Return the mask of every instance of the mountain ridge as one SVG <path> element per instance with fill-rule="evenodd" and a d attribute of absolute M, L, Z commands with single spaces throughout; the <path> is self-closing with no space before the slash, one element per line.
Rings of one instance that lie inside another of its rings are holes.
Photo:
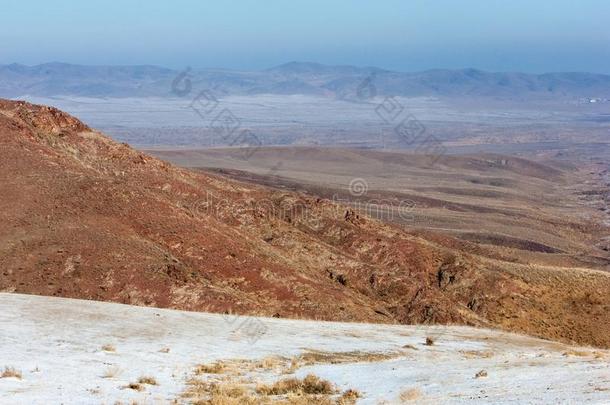
<path fill-rule="evenodd" d="M 253 71 L 221 69 L 188 69 L 189 77 L 198 88 L 214 90 L 220 95 L 287 94 L 316 94 L 351 100 L 359 100 L 359 88 L 373 84 L 376 95 L 383 96 L 496 97 L 610 97 L 610 75 L 581 72 L 556 72 L 537 74 L 514 72 L 489 72 L 473 68 L 457 69 L 433 69 L 417 72 L 398 72 L 375 67 L 361 67 L 346 65 L 327 65 L 311 62 L 299 62 L 293 61 L 266 69 Z M 0 96 L 13 98 L 26 95 L 43 96 L 67 95 L 97 97 L 172 97 L 172 82 L 180 75 L 181 71 L 152 65 L 116 66 L 77 65 L 57 62 L 30 66 L 18 64 L 0 65 Z"/>

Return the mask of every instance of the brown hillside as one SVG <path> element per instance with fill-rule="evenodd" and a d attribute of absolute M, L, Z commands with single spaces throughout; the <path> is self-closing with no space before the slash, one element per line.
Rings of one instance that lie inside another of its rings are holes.
<path fill-rule="evenodd" d="M 218 176 L 181 169 L 113 141 L 58 110 L 22 102 L 0 101 L 0 290 L 91 299 L 194 310 L 226 311 L 274 316 L 374 322 L 447 322 L 500 327 L 561 340 L 610 347 L 610 277 L 604 272 L 503 263 L 471 254 L 441 238 L 420 236 L 357 215 L 329 201 L 245 184 Z"/>

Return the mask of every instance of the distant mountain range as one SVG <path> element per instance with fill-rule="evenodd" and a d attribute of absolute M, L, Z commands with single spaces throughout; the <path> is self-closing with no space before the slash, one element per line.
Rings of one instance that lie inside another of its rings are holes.
<path fill-rule="evenodd" d="M 351 100 L 366 98 L 372 95 L 425 96 L 460 96 L 513 98 L 518 97 L 537 98 L 560 97 L 610 98 L 610 75 L 574 72 L 568 73 L 529 74 L 521 73 L 495 73 L 472 69 L 449 70 L 439 69 L 407 73 L 390 71 L 374 67 L 333 66 L 304 62 L 291 62 L 262 71 L 241 71 L 218 69 L 192 69 L 187 73 L 194 90 L 209 89 L 218 95 L 291 94 L 319 95 Z M 0 97 L 41 96 L 67 95 L 97 97 L 145 97 L 149 96 L 168 97 L 173 95 L 172 84 L 180 75 L 180 71 L 154 66 L 88 66 L 59 63 L 48 63 L 34 66 L 27 66 L 18 64 L 0 65 Z M 184 81 L 176 85 L 182 88 Z"/>

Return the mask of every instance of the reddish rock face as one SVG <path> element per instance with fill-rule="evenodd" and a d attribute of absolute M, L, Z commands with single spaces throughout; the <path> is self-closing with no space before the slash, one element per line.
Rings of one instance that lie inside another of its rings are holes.
<path fill-rule="evenodd" d="M 110 301 L 202 311 L 229 312 L 329 320 L 404 323 L 459 323 L 500 327 L 546 337 L 604 346 L 610 345 L 609 277 L 601 273 L 565 274 L 530 268 L 535 277 L 521 275 L 521 268 L 472 255 L 444 240 L 417 236 L 397 227 L 356 216 L 348 209 L 326 200 L 239 183 L 216 175 L 197 173 L 176 167 L 115 142 L 58 109 L 0 99 L 0 290 Z"/>

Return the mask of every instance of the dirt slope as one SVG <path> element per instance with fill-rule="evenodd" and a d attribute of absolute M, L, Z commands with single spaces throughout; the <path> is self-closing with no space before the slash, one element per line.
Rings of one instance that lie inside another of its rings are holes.
<path fill-rule="evenodd" d="M 606 273 L 573 269 L 569 271 L 496 262 L 455 249 L 448 244 L 410 234 L 397 227 L 360 217 L 330 201 L 248 185 L 217 176 L 183 170 L 117 143 L 58 110 L 22 102 L 0 101 L 0 290 L 110 301 L 172 308 L 334 320 L 413 323 L 444 322 L 496 326 L 550 338 L 609 347 L 610 343 L 610 278 Z"/>

